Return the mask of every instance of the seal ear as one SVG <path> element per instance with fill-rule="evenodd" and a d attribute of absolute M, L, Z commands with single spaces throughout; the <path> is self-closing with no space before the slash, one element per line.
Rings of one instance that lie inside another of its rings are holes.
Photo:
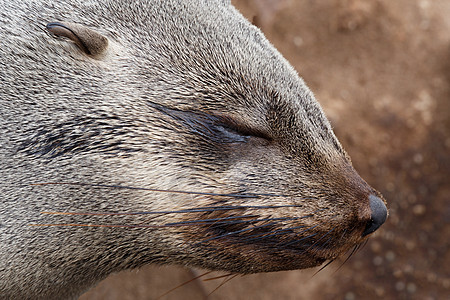
<path fill-rule="evenodd" d="M 83 25 L 74 23 L 60 22 L 51 22 L 46 25 L 47 30 L 59 37 L 64 37 L 69 39 L 73 42 L 84 52 L 89 55 L 96 56 L 102 54 L 107 49 L 108 45 L 108 39 L 104 36 L 97 32 Z"/>

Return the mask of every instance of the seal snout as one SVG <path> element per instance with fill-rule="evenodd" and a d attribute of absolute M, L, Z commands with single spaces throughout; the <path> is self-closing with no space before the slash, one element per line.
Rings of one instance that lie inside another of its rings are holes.
<path fill-rule="evenodd" d="M 382 199 L 381 198 L 371 194 L 368 198 L 369 198 L 369 203 L 371 211 L 371 216 L 362 235 L 363 237 L 374 232 L 375 231 L 386 221 L 388 213 L 387 208 Z"/>

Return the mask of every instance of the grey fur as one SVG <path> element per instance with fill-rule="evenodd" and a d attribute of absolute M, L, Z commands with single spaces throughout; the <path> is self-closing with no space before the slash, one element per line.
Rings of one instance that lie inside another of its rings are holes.
<path fill-rule="evenodd" d="M 341 255 L 363 240 L 362 233 L 370 217 L 368 194 L 379 195 L 357 175 L 313 95 L 288 63 L 253 25 L 249 23 L 226 1 L 201 0 L 141 1 L 43 1 L 14 0 L 0 2 L 1 31 L 0 67 L 0 299 L 66 299 L 76 297 L 112 272 L 138 267 L 148 263 L 180 264 L 241 273 L 263 272 L 311 267 Z M 274 235 L 263 233 L 251 243 L 244 231 L 225 227 L 233 233 L 226 237 L 211 225 L 200 227 L 123 228 L 119 227 L 30 226 L 36 224 L 135 224 L 158 225 L 189 220 L 191 213 L 150 215 L 115 215 L 111 216 L 49 215 L 41 212 L 117 212 L 172 211 L 212 205 L 219 206 L 289 206 L 284 208 L 241 209 L 237 211 L 221 211 L 201 216 L 205 218 L 258 215 L 259 220 L 271 219 Z M 45 24 L 56 21 L 81 24 L 108 38 L 108 47 L 100 58 L 87 55 L 69 40 L 56 39 L 45 28 Z M 30 185 L 45 182 L 88 183 L 215 193 L 260 193 L 282 195 L 247 198 L 168 193 L 143 190 L 58 184 L 50 185 Z M 303 238 L 310 242 L 296 245 Z M 298 217 L 294 219 L 273 220 L 287 217 Z M 312 238 L 311 232 L 323 238 Z"/>

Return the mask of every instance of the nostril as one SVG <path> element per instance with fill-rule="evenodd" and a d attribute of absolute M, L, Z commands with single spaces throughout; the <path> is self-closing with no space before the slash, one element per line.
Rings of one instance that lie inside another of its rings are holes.
<path fill-rule="evenodd" d="M 386 220 L 387 216 L 387 209 L 382 199 L 374 195 L 369 195 L 369 203 L 371 211 L 371 216 L 370 220 L 367 224 L 362 236 L 365 236 L 372 233 L 378 229 Z"/>

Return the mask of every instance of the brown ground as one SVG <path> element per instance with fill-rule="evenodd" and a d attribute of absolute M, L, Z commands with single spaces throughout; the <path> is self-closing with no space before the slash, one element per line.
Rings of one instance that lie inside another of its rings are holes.
<path fill-rule="evenodd" d="M 313 277 L 314 271 L 296 271 L 236 277 L 213 293 L 209 299 L 449 299 L 450 291 L 450 35 L 450 0 L 320 0 L 237 0 L 233 1 L 246 17 L 254 21 L 293 65 L 315 93 L 335 128 L 336 133 L 352 158 L 355 167 L 369 183 L 383 193 L 389 204 L 390 215 L 387 222 L 370 240 L 364 249 L 356 254 L 337 271 L 342 262 L 336 262 Z M 120 273 L 109 278 L 80 299 L 152 299 L 201 273 L 176 267 L 158 267 L 150 266 L 138 271 Z M 221 283 L 222 279 L 210 281 L 194 281 L 161 299 L 202 299 Z"/>

